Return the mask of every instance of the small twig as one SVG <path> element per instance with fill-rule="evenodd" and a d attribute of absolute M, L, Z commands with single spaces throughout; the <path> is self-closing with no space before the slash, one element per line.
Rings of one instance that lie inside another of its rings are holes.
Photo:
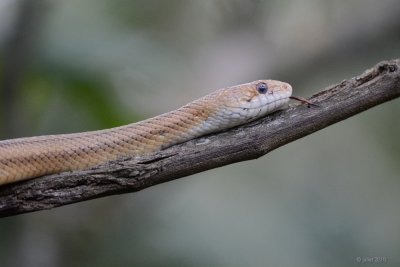
<path fill-rule="evenodd" d="M 309 108 L 299 105 L 263 118 L 257 122 L 235 128 L 229 131 L 200 138 L 145 156 L 123 159 L 105 164 L 89 170 L 60 173 L 0 187 L 0 217 L 10 216 L 23 213 L 47 209 L 109 195 L 138 191 L 151 186 L 210 169 L 237 162 L 257 158 L 279 147 L 375 106 L 400 96 L 400 59 L 381 62 L 361 75 L 342 82 L 318 93 L 310 98 L 310 102 L 319 104 L 320 108 Z"/>

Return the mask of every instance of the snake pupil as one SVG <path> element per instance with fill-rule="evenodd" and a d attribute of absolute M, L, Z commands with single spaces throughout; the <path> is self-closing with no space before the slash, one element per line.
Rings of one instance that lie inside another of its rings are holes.
<path fill-rule="evenodd" d="M 262 94 L 265 94 L 267 91 L 267 85 L 264 83 L 258 83 L 256 86 L 257 91 Z"/>

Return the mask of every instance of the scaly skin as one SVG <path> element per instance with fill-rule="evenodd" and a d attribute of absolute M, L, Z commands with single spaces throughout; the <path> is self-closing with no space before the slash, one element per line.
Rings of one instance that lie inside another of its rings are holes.
<path fill-rule="evenodd" d="M 66 171 L 86 169 L 111 160 L 126 156 L 139 155 L 160 150 L 168 147 L 209 133 L 221 131 L 256 119 L 286 106 L 292 93 L 292 87 L 287 83 L 271 80 L 259 80 L 249 83 L 221 89 L 204 97 L 194 101 L 176 110 L 139 122 L 119 127 L 103 130 L 71 134 L 41 136 L 15 139 L 0 141 L 0 185 L 49 174 Z"/>

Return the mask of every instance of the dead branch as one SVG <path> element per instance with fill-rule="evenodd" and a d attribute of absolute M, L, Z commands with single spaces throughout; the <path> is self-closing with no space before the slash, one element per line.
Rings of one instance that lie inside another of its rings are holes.
<path fill-rule="evenodd" d="M 276 113 L 249 124 L 224 132 L 203 137 L 154 153 L 139 157 L 127 158 L 108 163 L 88 170 L 69 172 L 45 176 L 30 180 L 0 187 L 0 217 L 4 217 L 51 208 L 110 195 L 139 191 L 148 187 L 207 170 L 241 161 L 258 158 L 279 147 L 375 106 L 400 96 L 400 59 L 384 61 L 360 75 L 332 86 L 312 96 L 311 100 L 321 106 L 309 108 L 305 105 L 296 106 Z"/>

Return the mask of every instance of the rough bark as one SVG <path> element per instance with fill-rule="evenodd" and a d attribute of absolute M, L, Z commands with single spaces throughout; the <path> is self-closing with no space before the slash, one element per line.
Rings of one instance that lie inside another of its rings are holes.
<path fill-rule="evenodd" d="M 308 107 L 304 105 L 298 105 L 273 114 L 252 123 L 223 132 L 195 139 L 162 151 L 142 156 L 117 160 L 88 170 L 69 172 L 45 176 L 30 180 L 0 187 L 0 217 L 10 216 L 35 211 L 47 209 L 109 195 L 139 191 L 148 187 L 207 170 L 236 162 L 258 158 L 279 147 L 375 106 L 400 96 L 400 59 L 382 62 L 358 76 L 329 87 L 311 97 L 311 101 L 317 103 L 320 107 Z"/>

